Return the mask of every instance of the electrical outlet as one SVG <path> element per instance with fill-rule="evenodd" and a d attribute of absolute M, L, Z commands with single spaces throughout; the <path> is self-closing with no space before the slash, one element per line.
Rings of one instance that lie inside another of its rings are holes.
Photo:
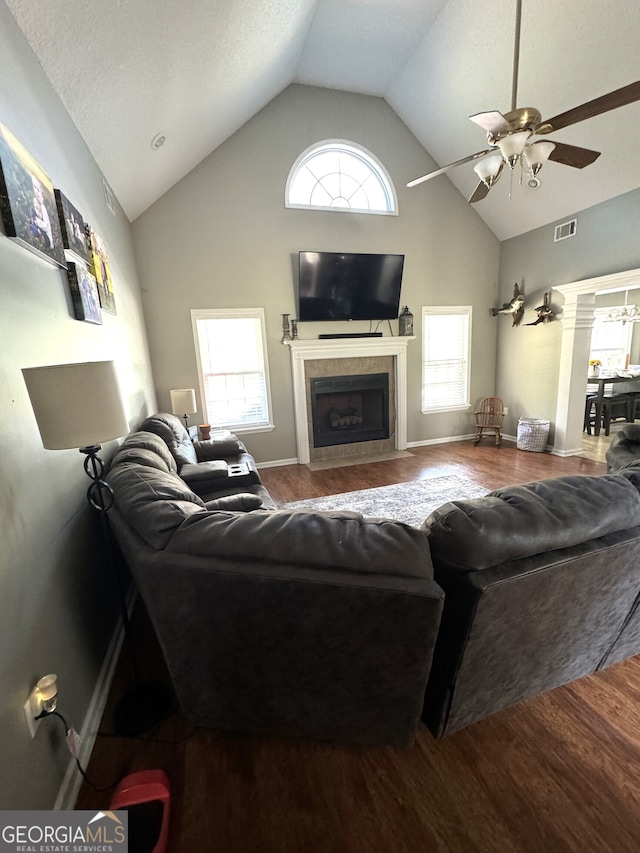
<path fill-rule="evenodd" d="M 39 725 L 41 721 L 34 718 L 32 695 L 27 700 L 24 706 L 24 711 L 29 731 L 32 739 L 35 738 Z"/>
<path fill-rule="evenodd" d="M 506 405 L 504 408 L 504 414 L 505 416 L 508 415 L 508 408 Z"/>

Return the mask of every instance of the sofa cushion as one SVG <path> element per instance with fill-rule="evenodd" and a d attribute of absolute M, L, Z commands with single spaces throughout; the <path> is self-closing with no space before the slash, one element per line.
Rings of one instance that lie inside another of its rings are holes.
<path fill-rule="evenodd" d="M 220 512 L 206 513 L 186 518 L 167 546 L 167 551 L 207 558 L 213 553 L 220 559 L 290 565 L 333 570 L 344 569 L 362 573 L 432 579 L 433 573 L 427 540 L 422 532 L 400 522 L 378 519 L 364 519 L 357 513 L 346 512 L 278 511 L 258 511 L 239 514 Z"/>
<path fill-rule="evenodd" d="M 245 492 L 233 495 L 226 495 L 205 502 L 206 509 L 210 511 L 219 510 L 248 512 L 262 507 L 262 499 L 257 495 Z"/>
<path fill-rule="evenodd" d="M 151 547 L 157 550 L 165 548 L 170 539 L 186 518 L 205 510 L 204 502 L 194 494 L 177 474 L 168 473 L 134 462 L 124 462 L 111 469 L 106 479 L 113 489 L 118 511 L 145 541 Z"/>
<path fill-rule="evenodd" d="M 620 475 L 586 476 L 577 475 L 552 479 L 497 490 L 482 498 L 447 503 L 433 512 L 421 527 L 427 533 L 434 561 L 462 573 L 498 565 L 505 562 L 576 545 L 615 532 L 638 525 L 640 521 L 640 495 L 632 483 Z"/>
<path fill-rule="evenodd" d="M 177 473 L 177 465 L 166 444 L 160 437 L 153 433 L 144 431 L 137 431 L 126 436 L 112 459 L 110 467 L 125 461 L 138 461 L 142 464 L 150 464 L 154 467 L 167 470 L 171 473 Z M 155 458 L 152 462 L 148 452 L 161 459 L 161 466 Z M 142 455 L 136 454 L 137 449 L 147 451 Z"/>
<path fill-rule="evenodd" d="M 169 450 L 173 456 L 178 466 L 178 470 L 185 464 L 197 462 L 196 454 L 190 438 L 182 422 L 174 415 L 167 413 L 157 413 L 145 419 L 141 426 L 142 430 L 154 433 L 164 440 Z"/>

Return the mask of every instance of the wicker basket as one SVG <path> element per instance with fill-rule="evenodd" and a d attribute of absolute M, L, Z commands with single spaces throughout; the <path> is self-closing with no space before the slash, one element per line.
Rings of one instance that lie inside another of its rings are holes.
<path fill-rule="evenodd" d="M 536 452 L 544 452 L 546 447 L 547 442 L 550 429 L 550 421 L 542 419 L 521 417 L 519 419 L 517 433 L 517 449 Z"/>

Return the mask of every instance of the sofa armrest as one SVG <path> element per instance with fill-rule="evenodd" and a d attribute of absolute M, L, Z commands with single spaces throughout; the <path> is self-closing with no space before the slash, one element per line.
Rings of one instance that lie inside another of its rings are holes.
<path fill-rule="evenodd" d="M 202 441 L 195 441 L 194 446 L 198 462 L 203 462 L 224 459 L 230 456 L 237 456 L 247 448 L 234 435 L 221 440 L 213 439 Z"/>
<path fill-rule="evenodd" d="M 196 494 L 200 493 L 210 487 L 214 488 L 222 482 L 227 480 L 229 476 L 229 471 L 228 464 L 222 460 L 213 460 L 208 462 L 190 463 L 182 465 L 178 474 Z"/>

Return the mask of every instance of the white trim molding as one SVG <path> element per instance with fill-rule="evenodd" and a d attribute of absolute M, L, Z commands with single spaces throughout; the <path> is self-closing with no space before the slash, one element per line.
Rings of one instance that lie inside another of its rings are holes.
<path fill-rule="evenodd" d="M 395 401 L 396 409 L 395 450 L 405 450 L 407 445 L 407 365 L 406 352 L 409 341 L 414 340 L 415 336 L 397 337 L 302 340 L 285 340 L 285 345 L 289 346 L 291 354 L 297 448 L 298 457 L 300 464 L 308 464 L 310 460 L 309 429 L 307 418 L 307 393 L 304 362 L 308 360 L 394 356 L 396 397 Z"/>
<path fill-rule="evenodd" d="M 595 295 L 601 292 L 638 288 L 640 284 L 640 268 L 610 274 L 552 287 L 564 297 L 564 305 L 561 317 L 562 333 L 559 368 L 553 454 L 561 457 L 582 454 L 582 439 L 587 372 L 591 334 L 595 313 Z"/>

